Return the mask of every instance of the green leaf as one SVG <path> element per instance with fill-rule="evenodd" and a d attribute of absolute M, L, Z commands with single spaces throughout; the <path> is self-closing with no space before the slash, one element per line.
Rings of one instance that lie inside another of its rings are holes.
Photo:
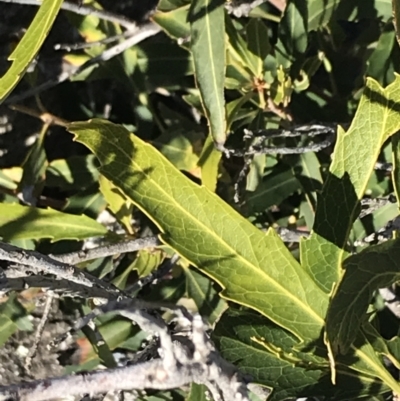
<path fill-rule="evenodd" d="M 2 314 L 0 314 L 0 346 L 1 346 L 6 343 L 10 336 L 14 334 L 18 329 L 17 325 L 7 316 Z"/>
<path fill-rule="evenodd" d="M 322 189 L 321 165 L 315 153 L 311 152 L 307 152 L 293 158 L 294 160 L 290 162 L 295 176 L 301 185 L 304 191 L 311 215 L 305 216 L 307 227 L 312 228 L 314 222 L 314 218 L 317 202 L 317 192 Z"/>
<path fill-rule="evenodd" d="M 227 303 L 219 297 L 217 291 L 214 289 L 212 281 L 208 278 L 190 268 L 185 268 L 184 270 L 186 275 L 187 289 L 188 296 L 193 299 L 197 307 L 199 314 L 212 325 L 220 316 L 227 307 Z"/>
<path fill-rule="evenodd" d="M 101 349 L 101 354 L 105 360 L 112 364 L 113 357 L 110 351 L 116 349 L 135 333 L 136 330 L 131 321 L 119 317 L 117 317 L 97 326 L 97 328 L 106 343 Z M 90 344 L 81 343 L 82 350 L 89 345 L 89 350 L 86 348 L 85 353 L 81 359 L 86 362 L 97 357 L 97 353 Z M 85 335 L 90 333 L 86 331 Z"/>
<path fill-rule="evenodd" d="M 247 198 L 248 205 L 252 211 L 264 211 L 274 205 L 278 205 L 289 196 L 301 188 L 301 186 L 298 180 L 290 169 L 277 168 L 270 174 L 264 177 L 263 181 L 254 192 L 249 192 Z"/>
<path fill-rule="evenodd" d="M 46 186 L 53 187 L 58 187 L 64 190 L 81 190 L 88 187 L 95 182 L 98 181 L 99 175 L 96 163 L 98 163 L 92 154 L 87 156 L 73 156 L 67 159 L 61 159 L 53 160 L 49 165 L 46 171 Z"/>
<path fill-rule="evenodd" d="M 105 342 L 100 333 L 98 333 L 87 325 L 82 328 L 83 335 L 84 334 L 92 346 L 93 356 L 97 357 L 98 356 L 102 364 L 109 368 L 116 368 L 117 364 L 111 351 L 107 343 Z"/>
<path fill-rule="evenodd" d="M 318 356 L 313 352 L 308 353 L 296 351 L 296 339 L 288 333 L 257 314 L 241 310 L 237 311 L 229 309 L 219 321 L 213 333 L 213 339 L 224 358 L 233 363 L 243 372 L 250 376 L 252 381 L 273 389 L 272 393 L 268 399 L 272 401 L 277 401 L 302 397 L 323 397 L 329 400 L 336 400 L 351 399 L 368 395 L 375 395 L 387 392 L 388 388 L 379 380 L 371 376 L 352 371 L 344 364 L 338 367 L 337 385 L 333 385 L 330 380 L 328 363 L 324 352 Z"/>
<path fill-rule="evenodd" d="M 175 39 L 187 39 L 190 35 L 190 26 L 187 21 L 189 10 L 189 5 L 172 10 L 173 11 L 165 12 L 158 11 L 152 16 L 152 20 L 159 25 L 166 33 L 166 34 Z"/>
<path fill-rule="evenodd" d="M 340 3 L 344 3 L 350 0 L 308 0 L 308 30 L 311 31 L 316 30 L 326 25 L 330 20 L 334 12 Z"/>
<path fill-rule="evenodd" d="M 63 208 L 63 212 L 72 214 L 76 215 L 80 215 L 84 214 L 92 218 L 96 219 L 99 215 L 106 207 L 107 203 L 103 196 L 98 189 L 98 185 L 95 184 L 82 191 L 77 192 L 76 194 L 68 198 L 66 206 Z"/>
<path fill-rule="evenodd" d="M 64 239 L 83 239 L 96 236 L 101 236 L 107 234 L 107 229 L 99 223 L 85 216 L 79 216 L 60 212 L 50 208 L 46 209 L 42 209 L 14 204 L 10 204 L 0 203 L 0 236 L 6 241 L 18 239 L 39 239 L 48 238 L 55 242 Z"/>
<path fill-rule="evenodd" d="M 49 31 L 52 26 L 62 4 L 62 0 L 43 0 L 41 5 L 26 33 L 8 59 L 12 64 L 8 71 L 0 79 L 0 103 L 3 101 L 17 84 L 24 74 L 32 61 L 38 52 L 47 36 Z"/>
<path fill-rule="evenodd" d="M 228 36 L 228 44 L 227 49 L 228 57 L 227 62 L 232 65 L 243 75 L 245 82 L 251 83 L 254 77 L 258 77 L 262 74 L 263 61 L 258 53 L 263 53 L 264 49 L 263 44 L 259 43 L 260 38 L 257 36 L 261 34 L 261 30 L 252 23 L 248 30 L 247 35 L 249 40 L 247 41 L 240 35 L 239 31 L 233 23 L 231 19 L 227 17 L 226 20 L 226 32 Z M 264 42 L 268 36 L 262 38 Z"/>
<path fill-rule="evenodd" d="M 396 134 L 392 136 L 391 140 L 392 144 L 392 149 L 393 167 L 392 178 L 394 189 L 396 196 L 398 204 L 400 204 L 400 148 L 400 133 L 396 133 Z"/>
<path fill-rule="evenodd" d="M 205 385 L 201 384 L 192 383 L 190 387 L 190 391 L 188 396 L 185 401 L 206 401 L 210 398 L 207 395 L 207 388 Z"/>
<path fill-rule="evenodd" d="M 100 192 L 103 194 L 104 198 L 107 202 L 109 210 L 113 213 L 117 220 L 119 222 L 124 226 L 127 232 L 132 235 L 134 233 L 131 222 L 133 209 L 133 205 L 119 189 L 112 184 L 108 179 L 101 175 L 99 180 L 100 188 Z"/>
<path fill-rule="evenodd" d="M 219 165 L 222 155 L 214 146 L 212 135 L 208 135 L 205 142 L 197 165 L 201 168 L 201 176 L 202 184 L 208 189 L 212 192 L 215 192 L 217 185 L 218 173 L 219 169 Z"/>
<path fill-rule="evenodd" d="M 191 29 L 191 50 L 193 55 L 196 79 L 200 92 L 204 109 L 209 125 L 211 134 L 217 146 L 225 144 L 226 136 L 226 121 L 224 103 L 225 49 L 225 29 L 224 0 L 193 0 L 190 7 L 189 18 Z"/>
<path fill-rule="evenodd" d="M 396 0 L 392 0 L 393 14 L 393 24 L 395 28 L 396 36 L 398 44 L 400 45 L 400 5 L 398 1 Z"/>
<path fill-rule="evenodd" d="M 172 129 L 165 132 L 152 142 L 152 143 L 176 168 L 190 172 L 196 169 L 199 158 L 198 153 L 201 148 L 204 135 L 202 133 L 176 129 Z"/>
<path fill-rule="evenodd" d="M 356 337 L 361 324 L 365 319 L 365 315 L 373 293 L 376 289 L 386 287 L 400 279 L 400 239 L 388 241 L 382 244 L 371 246 L 357 255 L 353 255 L 346 259 L 344 263 L 345 272 L 341 281 L 335 290 L 328 310 L 327 317 L 326 331 L 330 345 L 334 354 L 340 353 L 345 354 L 349 349 Z"/>
<path fill-rule="evenodd" d="M 279 33 L 278 42 L 275 50 L 278 63 L 287 69 L 293 62 L 298 60 L 305 53 L 308 42 L 307 32 L 308 34 L 308 12 L 306 0 L 292 0 L 287 5 L 285 9 L 284 15 L 279 25 Z"/>
<path fill-rule="evenodd" d="M 22 192 L 24 201 L 30 204 L 36 204 L 37 197 L 39 196 L 43 188 L 45 176 L 45 173 L 48 163 L 44 147 L 44 142 L 48 128 L 48 125 L 44 124 L 39 136 L 30 150 L 22 166 L 23 168 L 23 174 L 20 182 L 18 186 L 18 191 Z"/>
<path fill-rule="evenodd" d="M 368 217 L 368 224 L 366 228 L 366 224 L 365 219 L 357 219 L 354 224 L 352 230 L 350 237 L 352 241 L 364 239 L 365 237 L 373 232 L 376 232 L 386 226 L 388 222 L 396 218 L 399 214 L 399 210 L 397 204 L 393 203 L 389 203 L 373 212 Z M 367 227 L 369 230 L 367 231 Z"/>
<path fill-rule="evenodd" d="M 155 249 L 150 252 L 147 250 L 138 250 L 136 258 L 130 266 L 132 270 L 136 270 L 139 277 L 140 278 L 147 276 L 159 267 L 163 261 L 165 255 L 163 251 L 158 249 Z"/>
<path fill-rule="evenodd" d="M 256 71 L 258 76 L 262 75 L 263 71 L 263 62 L 266 57 L 271 51 L 271 46 L 268 39 L 268 31 L 267 27 L 262 20 L 258 19 L 252 18 L 246 28 L 247 38 L 247 44 L 248 50 L 254 54 L 257 58 L 258 62 Z"/>
<path fill-rule="evenodd" d="M 388 22 L 385 26 L 380 36 L 376 46 L 368 61 L 366 74 L 372 78 L 376 79 L 381 85 L 389 84 L 394 78 L 394 73 L 393 62 L 391 58 L 391 54 L 395 43 L 394 39 L 395 35 L 393 28 L 392 22 Z"/>
<path fill-rule="evenodd" d="M 99 159 L 102 166 L 100 171 L 117 186 L 156 223 L 162 232 L 161 239 L 194 265 L 221 285 L 224 298 L 255 309 L 305 341 L 314 340 L 320 336 L 328 299 L 296 261 L 272 229 L 266 235 L 251 224 L 217 196 L 206 189 L 195 184 L 185 177 L 151 146 L 127 132 L 125 128 L 102 120 L 92 120 L 88 122 L 71 123 L 69 130 L 77 135 L 77 140 L 90 148 Z"/>
<path fill-rule="evenodd" d="M 176 76 L 180 77 L 193 74 L 193 65 L 191 53 L 174 43 L 145 43 L 137 47 L 137 67 L 141 70 L 143 74 L 146 74 L 148 79 L 157 76 L 161 76 L 165 77 Z"/>
<path fill-rule="evenodd" d="M 400 128 L 400 119 L 398 115 L 400 108 L 400 93 L 398 89 L 400 84 L 400 76 L 396 74 L 396 80 L 384 89 L 373 79 L 367 79 L 367 84 L 350 128 L 346 132 L 339 126 L 336 144 L 328 176 L 320 197 L 312 233 L 310 238 L 301 242 L 301 256 L 302 264 L 323 290 L 327 292 L 331 291 L 333 284 L 339 282 L 342 272 L 342 263 L 347 255 L 346 246 L 351 228 L 359 212 L 359 201 L 363 196 L 383 143 Z"/>

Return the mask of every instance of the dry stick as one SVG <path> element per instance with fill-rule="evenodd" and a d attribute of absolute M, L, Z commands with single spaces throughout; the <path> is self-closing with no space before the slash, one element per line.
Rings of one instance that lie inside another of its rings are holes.
<path fill-rule="evenodd" d="M 376 162 L 374 169 L 377 170 L 383 171 L 390 172 L 393 170 L 393 164 L 388 162 Z"/>
<path fill-rule="evenodd" d="M 240 188 L 240 184 L 246 177 L 250 168 L 253 156 L 261 154 L 302 154 L 308 152 L 318 152 L 333 144 L 335 137 L 335 126 L 329 125 L 312 124 L 294 127 L 290 130 L 286 129 L 275 129 L 257 130 L 251 131 L 247 129 L 244 130 L 244 139 L 251 140 L 255 142 L 243 150 L 228 148 L 223 146 L 219 148 L 228 158 L 231 156 L 244 157 L 244 164 L 234 185 L 234 202 L 239 204 L 241 199 Z M 303 136 L 312 137 L 323 135 L 328 136 L 325 140 L 318 143 L 313 143 L 306 146 L 290 147 L 270 147 L 263 144 L 265 140 L 275 138 L 291 138 Z"/>
<path fill-rule="evenodd" d="M 133 29 L 136 25 L 136 23 L 122 16 L 117 15 L 108 11 L 98 9 L 88 6 L 75 4 L 74 2 L 64 1 L 61 6 L 61 9 L 72 12 L 76 14 L 88 16 L 89 15 L 95 16 L 100 18 L 100 19 L 120 24 L 122 26 L 128 29 Z M 1 2 L 26 5 L 41 6 L 42 2 L 41 0 L 0 0 Z"/>
<path fill-rule="evenodd" d="M 132 35 L 132 31 L 126 31 L 121 34 L 119 34 L 96 41 L 71 44 L 61 44 L 61 43 L 54 45 L 54 50 L 65 50 L 69 52 L 73 50 L 79 50 L 93 47 L 97 45 L 103 45 L 115 42 L 120 39 L 123 39 L 128 37 Z"/>
<path fill-rule="evenodd" d="M 300 242 L 301 238 L 305 238 L 309 237 L 310 233 L 310 232 L 306 231 L 291 229 L 290 229 L 283 227 L 278 227 L 275 229 L 277 233 L 284 242 Z"/>
<path fill-rule="evenodd" d="M 354 247 L 361 246 L 369 245 L 372 243 L 381 243 L 389 240 L 393 238 L 393 232 L 400 229 L 400 215 L 394 219 L 389 221 L 384 227 L 362 239 L 354 241 L 353 245 Z"/>
<path fill-rule="evenodd" d="M 31 363 L 32 365 L 32 360 L 36 354 L 46 323 L 48 319 L 54 297 L 54 296 L 50 291 L 46 295 L 46 300 L 42 316 L 36 330 L 34 338 L 34 342 L 31 347 L 28 354 L 25 359 L 24 368 L 26 372 L 30 373 Z"/>
<path fill-rule="evenodd" d="M 74 76 L 83 72 L 87 69 L 99 65 L 99 63 L 107 61 L 123 52 L 133 46 L 161 31 L 161 28 L 151 22 L 142 26 L 128 38 L 123 42 L 116 45 L 106 50 L 101 54 L 89 60 L 82 65 L 74 68 L 71 71 L 65 72 L 55 79 L 46 82 L 19 95 L 11 96 L 5 101 L 6 104 L 15 103 L 32 96 L 36 95 L 61 83 L 64 82 Z"/>
<path fill-rule="evenodd" d="M 97 287 L 90 287 L 62 279 L 56 279 L 39 275 L 31 276 L 27 276 L 9 277 L 13 270 L 7 269 L 6 273 L 7 277 L 7 283 L 4 285 L 0 285 L 0 297 L 5 294 L 11 291 L 21 291 L 30 288 L 41 288 L 44 290 L 51 290 L 55 295 L 66 297 L 78 297 L 87 299 L 92 298 L 103 300 L 115 299 L 116 296 L 108 291 Z"/>
<path fill-rule="evenodd" d="M 151 316 L 142 310 L 137 310 L 131 307 L 126 307 L 123 314 L 136 321 L 144 330 L 158 333 L 160 338 L 161 358 L 118 369 L 45 380 L 0 388 L 0 401 L 11 400 L 28 401 L 42 401 L 54 398 L 61 394 L 65 395 L 92 394 L 118 390 L 146 389 L 156 389 L 163 390 L 175 388 L 194 382 L 206 385 L 212 392 L 217 400 L 226 400 L 249 401 L 247 387 L 236 367 L 222 359 L 210 341 L 206 333 L 207 328 L 202 321 L 201 317 L 197 315 L 193 317 L 186 312 L 185 317 L 179 312 L 177 316 L 183 327 L 189 325 L 191 329 L 187 336 L 170 336 L 166 324 L 158 317 Z"/>
<path fill-rule="evenodd" d="M 227 148 L 222 147 L 221 151 L 223 151 L 227 157 L 234 156 L 241 157 L 262 154 L 300 154 L 313 151 L 313 152 L 317 152 L 333 144 L 335 136 L 335 128 L 332 126 L 325 126 L 315 124 L 309 125 L 294 127 L 290 130 L 276 129 L 272 129 L 252 131 L 245 129 L 245 138 L 254 138 L 255 143 L 251 145 L 245 150 Z M 289 147 L 274 147 L 264 146 L 263 142 L 267 139 L 283 137 L 283 138 L 292 137 L 298 137 L 303 135 L 310 137 L 324 135 L 328 136 L 325 140 L 318 143 L 313 143 L 307 146 Z"/>
<path fill-rule="evenodd" d="M 149 237 L 132 240 L 123 241 L 118 243 L 105 245 L 90 249 L 58 255 L 50 255 L 51 258 L 61 262 L 75 265 L 75 264 L 90 260 L 124 253 L 135 252 L 142 249 L 155 247 L 161 244 L 158 237 Z"/>
<path fill-rule="evenodd" d="M 228 14 L 232 14 L 236 17 L 239 18 L 244 17 L 248 17 L 250 13 L 253 9 L 266 2 L 268 0 L 253 0 L 253 1 L 249 3 L 245 2 L 239 2 L 232 0 L 234 1 L 230 1 L 225 4 L 225 9 L 227 10 Z"/>
<path fill-rule="evenodd" d="M 400 319 L 400 300 L 396 293 L 390 288 L 381 288 L 383 289 L 379 289 L 379 292 L 383 299 L 384 299 L 386 307 L 399 319 Z"/>
<path fill-rule="evenodd" d="M 57 279 L 63 279 L 92 288 L 93 287 L 97 287 L 106 290 L 109 294 L 115 298 L 123 294 L 117 288 L 71 265 L 60 262 L 38 252 L 29 250 L 25 250 L 3 242 L 0 242 L 0 260 L 4 260 L 18 264 L 21 264 L 32 267 L 32 269 L 39 269 L 45 273 L 55 275 Z"/>
<path fill-rule="evenodd" d="M 361 207 L 368 206 L 367 208 L 363 209 L 360 213 L 359 218 L 363 218 L 389 203 L 396 203 L 397 201 L 395 195 L 391 194 L 388 195 L 388 196 L 380 198 L 375 198 L 371 199 L 367 198 L 361 200 Z"/>
<path fill-rule="evenodd" d="M 89 313 L 78 320 L 70 330 L 54 340 L 50 345 L 53 347 L 60 343 L 70 336 L 77 332 L 94 319 L 101 314 L 116 310 L 120 310 L 129 306 L 133 306 L 144 309 L 149 308 L 166 308 L 170 310 L 174 310 L 176 312 L 181 310 L 181 306 L 174 306 L 161 303 L 154 303 L 150 304 L 144 301 L 128 298 L 121 301 L 117 300 L 109 300 L 109 302 L 94 309 Z M 179 257 L 176 253 L 171 259 L 164 263 L 160 268 L 141 279 L 130 287 L 124 290 L 126 294 L 133 294 L 138 291 L 146 285 L 168 274 L 169 272 L 179 259 Z"/>

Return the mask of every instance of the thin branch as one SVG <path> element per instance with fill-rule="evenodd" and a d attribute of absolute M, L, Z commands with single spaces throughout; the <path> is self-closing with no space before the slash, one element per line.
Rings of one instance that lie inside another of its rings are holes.
<path fill-rule="evenodd" d="M 284 242 L 288 242 L 295 243 L 300 242 L 301 238 L 307 238 L 310 234 L 310 232 L 306 231 L 290 229 L 283 227 L 278 227 L 277 226 L 276 231 L 281 238 Z"/>
<path fill-rule="evenodd" d="M 386 307 L 399 319 L 400 319 L 400 300 L 396 293 L 390 288 L 381 288 L 383 289 L 379 289 L 379 294 L 381 295 L 385 302 Z"/>
<path fill-rule="evenodd" d="M 48 319 L 54 297 L 54 296 L 51 292 L 47 292 L 45 304 L 42 316 L 38 325 L 36 329 L 34 337 L 34 341 L 30 349 L 28 354 L 25 359 L 24 368 L 29 374 L 32 363 L 32 361 L 35 356 L 37 352 L 38 346 L 41 340 L 44 329 Z"/>
<path fill-rule="evenodd" d="M 400 230 L 400 215 L 394 219 L 388 222 L 384 227 L 362 239 L 354 241 L 353 245 L 354 247 L 363 246 L 371 244 L 375 244 L 384 242 L 393 238 L 393 234 L 395 230 Z"/>
<path fill-rule="evenodd" d="M 245 137 L 250 138 L 254 138 L 253 143 L 244 150 L 238 149 L 227 148 L 223 146 L 219 148 L 227 157 L 234 156 L 241 157 L 262 154 L 300 154 L 308 152 L 318 152 L 327 147 L 333 144 L 335 137 L 335 130 L 334 126 L 328 125 L 325 126 L 317 124 L 307 125 L 294 127 L 290 130 L 280 129 L 272 129 L 251 131 L 246 129 L 245 132 Z M 317 136 L 326 135 L 326 139 L 317 143 L 312 143 L 306 146 L 286 147 L 272 147 L 264 145 L 265 140 L 273 138 L 281 138 L 298 137 L 304 135 L 311 138 Z"/>
<path fill-rule="evenodd" d="M 288 138 L 299 137 L 303 135 L 310 137 L 314 137 L 324 135 L 330 135 L 335 134 L 336 130 L 336 125 L 332 124 L 331 125 L 313 124 L 307 124 L 305 125 L 295 126 L 291 129 L 268 129 L 250 130 L 246 129 L 244 130 L 245 134 L 248 138 L 257 138 L 261 136 L 262 140 L 274 138 Z"/>
<path fill-rule="evenodd" d="M 87 373 L 80 375 L 49 379 L 0 388 L 0 401 L 10 400 L 29 401 L 42 401 L 58 397 L 61 394 L 68 396 L 83 394 L 93 394 L 105 393 L 109 391 L 153 389 L 164 390 L 180 387 L 194 382 L 206 385 L 217 400 L 235 401 L 249 401 L 248 390 L 243 378 L 235 366 L 222 359 L 211 342 L 206 332 L 207 328 L 199 315 L 191 316 L 188 312 L 178 313 L 177 317 L 181 327 L 190 327 L 185 336 L 180 333 L 172 335 L 168 332 L 167 326 L 159 317 L 155 317 L 140 309 L 136 309 L 127 304 L 122 313 L 136 321 L 144 330 L 157 333 L 160 338 L 160 358 L 117 369 Z"/>
<path fill-rule="evenodd" d="M 135 252 L 142 249 L 156 247 L 161 244 L 158 237 L 149 237 L 132 240 L 129 240 L 113 244 L 104 245 L 91 249 L 82 250 L 65 254 L 57 255 L 48 255 L 53 259 L 65 263 L 75 265 L 75 264 L 94 259 L 126 253 Z"/>
<path fill-rule="evenodd" d="M 49 290 L 60 296 L 67 297 L 76 297 L 88 299 L 90 298 L 94 298 L 102 300 L 115 299 L 116 296 L 108 291 L 97 287 L 90 287 L 62 279 L 57 279 L 38 275 L 33 276 L 23 276 L 7 278 L 7 283 L 4 285 L 0 285 L 0 297 L 11 291 L 21 291 L 30 288 L 40 288 L 44 290 Z M 9 270 L 7 270 L 7 277 L 9 273 Z"/>
<path fill-rule="evenodd" d="M 151 22 L 140 27 L 137 31 L 133 32 L 131 36 L 124 41 L 106 50 L 101 54 L 89 60 L 82 65 L 71 69 L 70 71 L 64 72 L 55 79 L 46 82 L 19 95 L 11 96 L 4 102 L 7 104 L 16 103 L 29 97 L 36 95 L 57 85 L 68 80 L 74 76 L 83 72 L 88 69 L 98 65 L 103 62 L 105 62 L 120 54 L 131 47 L 150 37 L 155 35 L 162 30 L 160 27 Z"/>
<path fill-rule="evenodd" d="M 122 16 L 120 16 L 105 10 L 101 10 L 88 6 L 84 5 L 80 5 L 69 1 L 64 1 L 61 6 L 61 10 L 69 11 L 73 13 L 86 16 L 90 15 L 95 16 L 103 20 L 108 21 L 119 24 L 127 29 L 131 29 L 135 27 L 136 23 Z M 41 0 L 0 0 L 0 2 L 15 4 L 30 5 L 37 6 L 41 6 L 42 2 Z"/>
<path fill-rule="evenodd" d="M 376 162 L 374 169 L 376 170 L 390 172 L 393 170 L 393 164 L 388 162 Z"/>
<path fill-rule="evenodd" d="M 54 50 L 64 50 L 68 52 L 90 48 L 99 45 L 103 45 L 112 43 L 125 38 L 131 36 L 131 31 L 126 31 L 121 34 L 119 34 L 96 41 L 90 42 L 75 43 L 66 44 L 68 43 L 63 44 L 59 43 L 54 46 Z"/>
<path fill-rule="evenodd" d="M 388 195 L 388 196 L 380 198 L 375 198 L 371 199 L 367 198 L 361 200 L 361 207 L 367 207 L 363 209 L 360 213 L 359 218 L 363 218 L 384 206 L 390 203 L 396 203 L 397 201 L 396 196 L 392 194 Z"/>
<path fill-rule="evenodd" d="M 22 264 L 31 267 L 33 270 L 45 272 L 45 273 L 55 275 L 57 279 L 63 279 L 92 288 L 95 287 L 106 290 L 112 296 L 117 297 L 122 295 L 121 291 L 115 287 L 93 276 L 86 272 L 82 271 L 71 265 L 60 262 L 38 252 L 29 250 L 25 250 L 3 242 L 0 242 L 0 259 L 18 264 Z"/>
<path fill-rule="evenodd" d="M 250 13 L 253 9 L 266 2 L 268 0 L 254 0 L 249 3 L 247 2 L 239 2 L 234 0 L 232 1 L 228 1 L 225 5 L 225 9 L 227 10 L 228 14 L 232 14 L 236 17 L 239 18 L 244 17 L 248 17 Z"/>
<path fill-rule="evenodd" d="M 123 312 L 127 310 L 142 310 L 163 309 L 173 311 L 177 314 L 183 314 L 186 318 L 188 317 L 187 311 L 180 306 L 160 302 L 158 303 L 154 302 L 150 303 L 139 299 L 130 299 L 126 298 L 121 301 L 115 300 L 111 300 L 107 303 L 94 308 L 91 312 L 77 320 L 69 331 L 63 335 L 55 339 L 49 346 L 53 347 L 62 342 L 68 337 L 72 336 L 97 317 L 103 314 L 111 312 Z"/>

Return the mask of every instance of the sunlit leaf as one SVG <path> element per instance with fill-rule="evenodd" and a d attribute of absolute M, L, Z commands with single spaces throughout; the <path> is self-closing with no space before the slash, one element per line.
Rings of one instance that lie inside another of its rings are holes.
<path fill-rule="evenodd" d="M 196 81 L 200 90 L 202 102 L 208 121 L 211 135 L 217 145 L 224 145 L 226 138 L 226 125 L 224 91 L 225 61 L 225 22 L 224 1 L 218 0 L 194 0 L 191 5 L 189 16 L 191 31 L 191 35 L 190 48 L 193 55 Z"/>
<path fill-rule="evenodd" d="M 332 349 L 336 353 L 340 353 L 345 354 L 356 337 L 360 326 L 365 318 L 365 313 L 372 298 L 372 294 L 376 289 L 386 287 L 400 279 L 400 239 L 388 241 L 382 244 L 369 247 L 357 255 L 353 255 L 346 259 L 344 263 L 345 273 L 340 283 L 335 290 L 327 315 L 327 333 Z"/>
<path fill-rule="evenodd" d="M 338 282 L 342 273 L 342 263 L 347 255 L 346 245 L 351 228 L 359 212 L 359 202 L 363 195 L 383 144 L 390 136 L 400 129 L 400 121 L 398 114 L 400 107 L 400 93 L 398 89 L 400 82 L 400 76 L 396 75 L 396 80 L 384 89 L 373 79 L 368 79 L 367 84 L 350 128 L 346 132 L 339 127 L 337 140 L 327 180 L 320 197 L 312 234 L 310 238 L 301 242 L 301 256 L 303 266 L 312 276 L 322 289 L 327 292 L 331 291 L 333 284 Z"/>
<path fill-rule="evenodd" d="M 38 52 L 47 36 L 53 24 L 61 6 L 63 0 L 43 0 L 43 1 L 34 19 L 16 48 L 8 58 L 12 63 L 7 72 L 0 79 L 0 103 L 4 100 L 20 80 L 28 68 L 30 64 Z"/>
<path fill-rule="evenodd" d="M 100 176 L 99 182 L 100 186 L 100 190 L 104 197 L 108 205 L 109 210 L 116 216 L 117 221 L 121 223 L 129 234 L 133 234 L 132 221 L 131 223 L 133 209 L 133 205 L 119 189 L 113 183 L 103 176 Z"/>
<path fill-rule="evenodd" d="M 186 259 L 220 284 L 223 289 L 222 296 L 237 303 L 251 307 L 287 329 L 303 340 L 314 340 L 320 336 L 328 299 L 299 265 L 272 229 L 265 235 L 214 194 L 188 180 L 151 146 L 126 131 L 123 127 L 102 120 L 93 120 L 88 122 L 70 124 L 69 130 L 77 135 L 77 139 L 91 149 L 99 159 L 102 166 L 101 173 L 111 180 L 141 209 L 161 228 L 161 239 Z"/>
<path fill-rule="evenodd" d="M 37 239 L 48 238 L 53 241 L 57 241 L 63 239 L 82 239 L 95 236 L 101 236 L 107 234 L 107 229 L 99 223 L 85 216 L 79 216 L 60 212 L 49 208 L 43 209 L 13 204 L 0 203 L 0 235 L 6 242 L 15 239 Z"/>
<path fill-rule="evenodd" d="M 250 312 L 229 310 L 222 317 L 218 323 L 214 332 L 213 338 L 224 357 L 237 366 L 244 372 L 250 376 L 252 381 L 272 389 L 272 393 L 268 398 L 273 401 L 278 401 L 298 397 L 323 397 L 330 400 L 342 400 L 387 392 L 388 388 L 379 380 L 369 375 L 357 374 L 348 369 L 346 365 L 339 365 L 338 370 L 337 385 L 332 385 L 327 360 L 323 354 L 319 356 L 296 351 L 296 339 L 288 333 L 259 315 Z"/>

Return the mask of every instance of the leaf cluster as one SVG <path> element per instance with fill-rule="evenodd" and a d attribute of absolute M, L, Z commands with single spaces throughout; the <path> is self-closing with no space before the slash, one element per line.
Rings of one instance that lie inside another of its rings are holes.
<path fill-rule="evenodd" d="M 79 266 L 99 278 L 138 298 L 183 304 L 199 312 L 213 329 L 212 337 L 223 357 L 237 366 L 252 381 L 271 390 L 271 401 L 303 397 L 322 397 L 336 400 L 366 397 L 383 399 L 388 393 L 400 394 L 400 385 L 385 363 L 400 369 L 397 318 L 386 314 L 378 290 L 395 284 L 400 278 L 400 247 L 395 231 L 387 242 L 358 246 L 358 241 L 383 228 L 398 215 L 399 190 L 400 68 L 397 1 L 381 0 L 289 0 L 285 2 L 244 3 L 215 0 L 161 0 L 150 18 L 163 32 L 136 45 L 95 68 L 85 70 L 66 83 L 71 109 L 62 102 L 63 92 L 59 86 L 53 90 L 61 105 L 56 117 L 44 91 L 37 97 L 34 114 L 42 120 L 42 129 L 22 164 L 0 169 L 0 236 L 3 242 L 49 254 L 63 253 L 87 247 L 89 239 L 111 243 L 153 234 L 159 235 L 161 246 L 113 258 L 107 256 Z M 61 7 L 61 2 L 43 0 L 35 19 L 10 57 L 12 66 L 0 80 L 0 99 L 5 100 L 39 50 Z M 71 371 L 96 367 L 100 363 L 115 367 L 113 349 L 138 351 L 145 336 L 124 318 L 100 318 L 95 322 L 106 344 L 102 349 L 94 347 Z M 68 19 L 85 41 L 101 41 L 91 47 L 63 55 L 63 61 L 79 65 L 102 54 L 108 46 L 102 40 L 123 32 L 122 26 L 97 17 L 68 14 Z M 10 292 L 0 312 L 0 344 L 5 343 L 16 330 L 32 330 L 25 319 L 35 305 L 24 305 Z M 63 126 L 63 134 L 83 145 L 85 150 L 68 149 L 64 158 L 53 159 L 45 144 L 54 125 Z M 182 259 L 168 277 L 136 293 L 129 293 L 132 283 L 154 271 L 176 252 Z M 359 216 L 363 204 L 391 195 L 397 200 Z M 315 149 L 324 140 L 311 129 L 314 122 L 335 131 L 334 139 Z M 278 235 L 280 227 L 295 231 L 302 237 L 298 241 L 286 242 Z M 83 314 L 89 312 L 91 301 L 80 299 L 72 305 Z M 392 163 L 392 173 L 376 170 L 377 163 Z M 202 390 L 194 384 L 188 399 L 199 399 Z M 163 394 L 164 399 L 182 399 L 180 391 Z M 29 73 L 25 83 L 35 86 L 37 75 Z M 94 343 L 92 332 L 85 330 L 87 341 Z M 96 99 L 89 99 L 93 91 L 100 93 Z M 104 119 L 104 106 L 110 110 Z"/>

